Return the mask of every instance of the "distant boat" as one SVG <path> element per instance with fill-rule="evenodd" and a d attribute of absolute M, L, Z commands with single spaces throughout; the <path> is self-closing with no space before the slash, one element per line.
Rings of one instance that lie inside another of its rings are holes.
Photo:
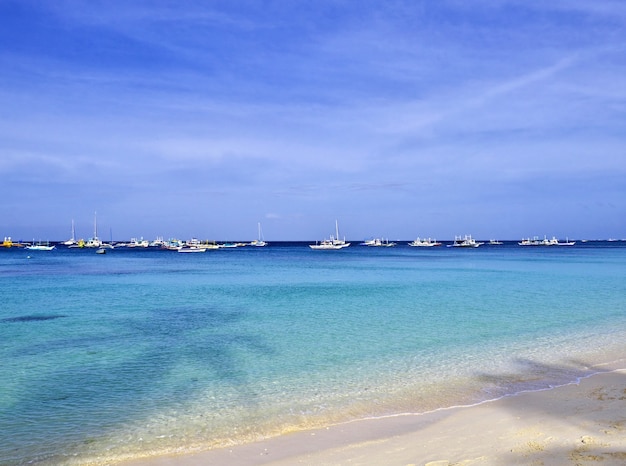
<path fill-rule="evenodd" d="M 504 243 L 501 241 L 492 239 L 490 240 L 489 240 L 488 244 L 493 245 L 501 245 Z"/>
<path fill-rule="evenodd" d="M 413 241 L 408 243 L 409 246 L 416 247 L 428 247 L 441 246 L 442 243 L 435 240 L 431 240 L 431 238 L 421 240 L 419 237 L 417 239 Z"/>
<path fill-rule="evenodd" d="M 177 250 L 177 252 L 182 253 L 201 253 L 206 252 L 207 248 L 206 247 L 194 246 L 185 246 Z"/>
<path fill-rule="evenodd" d="M 76 244 L 75 233 L 75 229 L 74 220 L 72 219 L 71 238 L 63 243 L 64 245 L 69 246 L 74 245 Z"/>
<path fill-rule="evenodd" d="M 48 241 L 44 246 L 44 244 L 40 242 L 37 244 L 33 244 L 25 247 L 26 249 L 31 250 L 50 251 L 54 249 L 55 249 L 55 245 L 49 245 Z"/>
<path fill-rule="evenodd" d="M 219 248 L 224 248 L 229 249 L 236 248 L 240 246 L 240 243 L 223 243 L 218 245 Z"/>
<path fill-rule="evenodd" d="M 331 235 L 330 239 L 326 239 L 316 243 L 316 244 L 309 245 L 310 248 L 316 250 L 335 250 L 342 249 L 348 247 L 351 243 L 345 241 L 345 238 L 342 240 L 339 239 L 338 227 L 338 223 L 336 219 L 336 235 L 334 236 Z"/>
<path fill-rule="evenodd" d="M 267 245 L 263 238 L 260 221 L 258 224 L 258 239 L 248 243 L 252 246 L 259 247 L 263 247 Z"/>
<path fill-rule="evenodd" d="M 478 242 L 469 235 L 465 235 L 463 238 L 460 236 L 455 236 L 455 239 L 452 245 L 448 245 L 452 247 L 475 248 L 485 243 Z"/>
<path fill-rule="evenodd" d="M 84 243 L 84 247 L 93 248 L 100 248 L 102 245 L 102 241 L 98 238 L 97 233 L 97 215 L 98 214 L 94 213 L 94 237 L 90 238 Z"/>
<path fill-rule="evenodd" d="M 536 235 L 532 240 L 529 238 L 520 240 L 517 245 L 524 246 L 571 246 L 575 245 L 576 241 L 569 241 L 567 238 L 565 242 L 559 242 L 557 238 L 553 236 L 549 241 L 545 235 L 543 240 L 539 240 Z"/>
<path fill-rule="evenodd" d="M 367 240 L 362 243 L 361 244 L 365 246 L 376 247 L 393 247 L 397 244 L 394 242 L 390 242 L 387 240 L 389 239 L 385 240 L 378 238 L 374 238 L 376 239 Z"/>
<path fill-rule="evenodd" d="M 130 242 L 126 244 L 126 247 L 133 248 L 147 248 L 150 246 L 150 242 L 142 237 L 141 239 L 133 238 L 131 238 Z"/>

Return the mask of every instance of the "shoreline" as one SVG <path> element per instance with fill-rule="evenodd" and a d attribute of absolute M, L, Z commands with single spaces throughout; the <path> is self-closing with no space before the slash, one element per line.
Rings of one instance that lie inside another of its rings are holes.
<path fill-rule="evenodd" d="M 586 461 L 602 461 L 602 465 L 626 463 L 626 361 L 621 360 L 591 374 L 581 376 L 577 380 L 554 387 L 521 392 L 470 405 L 442 408 L 419 414 L 402 414 L 350 421 L 323 428 L 291 433 L 247 444 L 199 452 L 128 460 L 117 463 L 125 466 L 218 465 L 266 465 L 283 466 L 295 464 L 326 465 L 357 464 L 414 464 L 442 466 L 456 464 L 546 464 L 557 465 L 582 464 Z"/>

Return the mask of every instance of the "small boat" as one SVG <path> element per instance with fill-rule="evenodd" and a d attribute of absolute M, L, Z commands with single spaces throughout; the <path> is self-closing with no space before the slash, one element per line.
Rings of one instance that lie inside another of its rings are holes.
<path fill-rule="evenodd" d="M 106 249 L 101 247 L 102 248 L 100 248 L 96 250 L 96 254 L 106 254 Z"/>
<path fill-rule="evenodd" d="M 478 242 L 469 235 L 465 235 L 464 237 L 459 236 L 455 236 L 455 239 L 452 245 L 448 246 L 455 247 L 472 248 L 476 248 L 483 244 L 482 242 Z"/>
<path fill-rule="evenodd" d="M 72 220 L 71 237 L 69 240 L 63 242 L 64 245 L 67 246 L 71 246 L 76 244 L 77 242 L 75 238 L 75 229 L 74 220 Z"/>
<path fill-rule="evenodd" d="M 536 236 L 531 240 L 530 238 L 522 239 L 519 243 L 518 241 L 518 245 L 523 246 L 537 246 L 548 245 L 544 242 L 539 240 L 537 236 Z"/>
<path fill-rule="evenodd" d="M 251 247 L 252 246 L 259 247 L 263 247 L 267 245 L 267 242 L 264 241 L 262 233 L 260 221 L 258 224 L 258 239 L 253 241 L 249 243 Z"/>
<path fill-rule="evenodd" d="M 504 243 L 501 241 L 492 239 L 487 243 L 490 245 L 501 245 Z"/>
<path fill-rule="evenodd" d="M 330 236 L 330 239 L 326 239 L 321 241 L 314 244 L 309 245 L 310 248 L 316 250 L 335 250 L 342 249 L 348 247 L 351 243 L 345 241 L 345 238 L 342 240 L 339 239 L 338 227 L 338 223 L 336 220 L 336 236 Z"/>
<path fill-rule="evenodd" d="M 150 246 L 150 242 L 142 237 L 142 238 L 139 239 L 135 238 L 131 238 L 130 242 L 126 243 L 126 247 L 131 248 L 147 248 Z"/>
<path fill-rule="evenodd" d="M 571 246 L 575 245 L 576 241 L 569 241 L 567 238 L 565 242 L 560 242 L 557 238 L 553 236 L 549 241 L 545 235 L 543 240 L 539 240 L 536 235 L 532 240 L 530 238 L 524 239 L 517 244 L 523 246 Z"/>
<path fill-rule="evenodd" d="M 575 245 L 576 242 L 574 241 L 569 241 L 569 239 L 567 237 L 565 242 L 559 242 L 559 241 L 554 235 L 550 241 L 549 239 L 550 245 L 563 246 L 571 246 Z"/>
<path fill-rule="evenodd" d="M 377 238 L 375 239 L 367 240 L 362 243 L 361 244 L 361 245 L 373 247 L 393 247 L 397 244 L 394 242 L 389 242 L 387 238 L 387 240 L 379 239 L 381 238 Z"/>
<path fill-rule="evenodd" d="M 82 247 L 93 248 L 100 248 L 102 245 L 102 241 L 98 238 L 97 233 L 97 213 L 94 213 L 94 236 L 86 241 Z"/>
<path fill-rule="evenodd" d="M 31 250 L 50 251 L 54 249 L 55 249 L 55 245 L 50 246 L 48 241 L 45 245 L 40 242 L 37 244 L 33 244 L 25 247 L 26 249 Z"/>
<path fill-rule="evenodd" d="M 186 246 L 176 250 L 179 253 L 201 253 L 206 252 L 207 248 L 198 246 Z"/>
<path fill-rule="evenodd" d="M 239 243 L 222 243 L 217 245 L 219 249 L 220 248 L 231 249 L 239 247 Z"/>
<path fill-rule="evenodd" d="M 416 247 L 428 247 L 441 246 L 442 243 L 435 240 L 431 240 L 431 238 L 421 240 L 419 237 L 417 239 L 413 241 L 408 243 L 409 246 Z"/>

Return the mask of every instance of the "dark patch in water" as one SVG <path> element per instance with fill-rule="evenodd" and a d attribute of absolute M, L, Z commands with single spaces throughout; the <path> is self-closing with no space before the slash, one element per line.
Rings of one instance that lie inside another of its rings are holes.
<path fill-rule="evenodd" d="M 0 323 L 24 322 L 41 321 L 52 320 L 67 317 L 66 315 L 26 315 L 22 316 L 0 319 Z"/>

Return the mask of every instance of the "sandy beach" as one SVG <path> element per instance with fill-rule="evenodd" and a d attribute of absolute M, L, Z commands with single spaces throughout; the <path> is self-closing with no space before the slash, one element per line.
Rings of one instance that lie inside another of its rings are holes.
<path fill-rule="evenodd" d="M 519 394 L 472 406 L 451 408 L 420 415 L 401 415 L 379 419 L 362 420 L 321 429 L 290 434 L 247 445 L 180 456 L 171 456 L 126 462 L 127 466 L 266 465 L 417 465 L 440 466 L 463 465 L 621 465 L 626 464 L 626 368 L 614 366 L 574 383 L 547 390 Z"/>

